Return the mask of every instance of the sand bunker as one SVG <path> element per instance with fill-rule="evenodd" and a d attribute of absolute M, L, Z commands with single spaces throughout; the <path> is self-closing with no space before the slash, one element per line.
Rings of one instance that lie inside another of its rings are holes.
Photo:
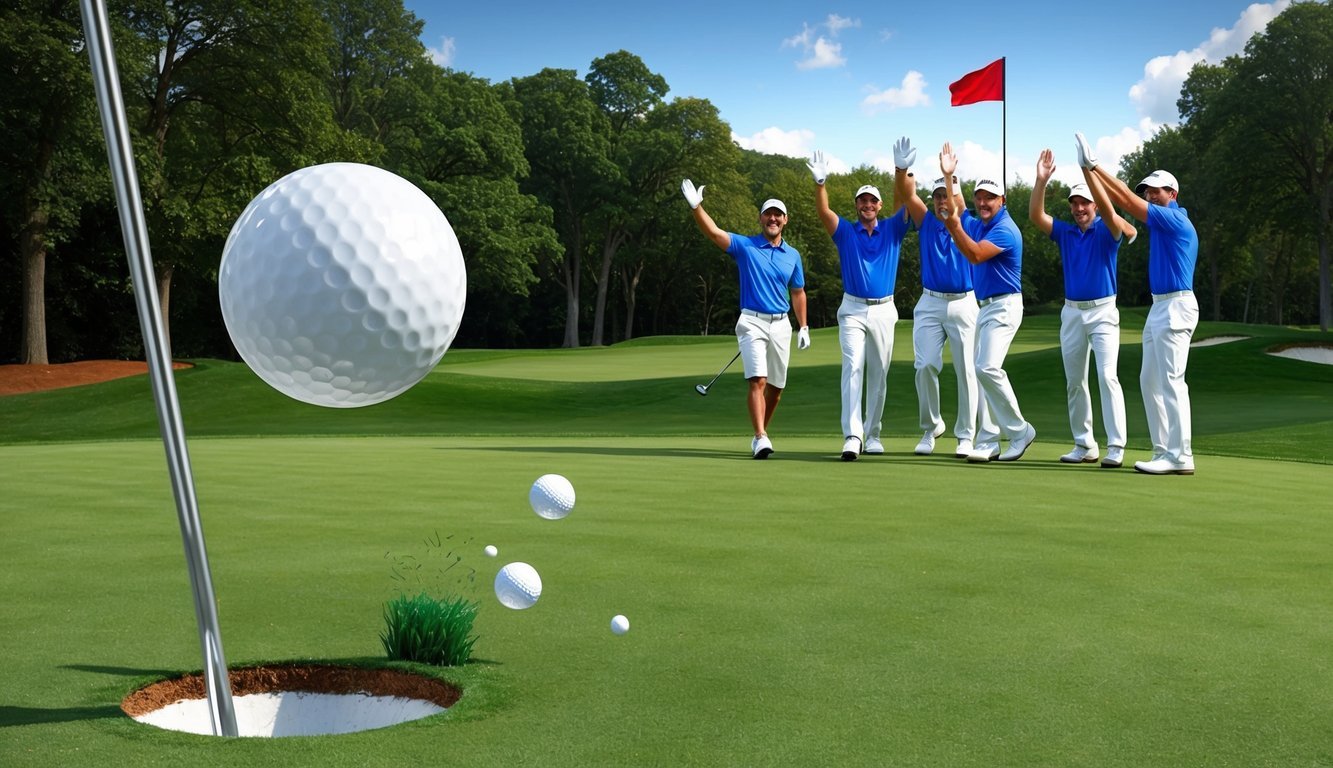
<path fill-rule="evenodd" d="M 1212 346 L 1251 338 L 1247 336 L 1227 335 L 1225 336 L 1216 336 L 1192 342 L 1190 347 L 1201 347 Z"/>
<path fill-rule="evenodd" d="M 1333 365 L 1333 347 L 1321 346 L 1294 346 L 1267 353 L 1274 356 L 1328 365 Z"/>

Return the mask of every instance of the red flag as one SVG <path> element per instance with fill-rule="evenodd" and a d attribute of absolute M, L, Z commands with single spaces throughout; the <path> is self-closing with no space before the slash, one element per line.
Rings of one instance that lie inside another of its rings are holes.
<path fill-rule="evenodd" d="M 949 86 L 951 97 L 951 106 L 961 106 L 984 101 L 1005 101 L 1005 79 L 1004 58 L 1001 58 L 980 69 L 967 74 Z"/>

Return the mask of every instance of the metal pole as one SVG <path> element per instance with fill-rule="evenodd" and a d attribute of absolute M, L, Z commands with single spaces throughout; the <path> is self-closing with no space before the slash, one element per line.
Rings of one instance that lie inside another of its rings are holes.
<path fill-rule="evenodd" d="M 120 89 L 105 0 L 80 0 L 94 83 L 144 342 L 152 387 L 186 555 L 205 666 L 208 703 L 214 735 L 238 736 L 228 673 L 223 654 L 214 594 L 177 394 L 171 369 L 171 357 L 159 304 L 141 195 L 137 182 L 131 140 Z"/>

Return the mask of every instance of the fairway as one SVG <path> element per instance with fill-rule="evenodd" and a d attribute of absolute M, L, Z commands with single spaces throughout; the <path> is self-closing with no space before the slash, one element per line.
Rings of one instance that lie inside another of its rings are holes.
<path fill-rule="evenodd" d="M 1042 435 L 1022 462 L 974 466 L 949 455 L 916 457 L 908 324 L 901 324 L 890 385 L 889 455 L 838 462 L 836 335 L 824 329 L 797 368 L 773 431 L 777 453 L 766 463 L 748 459 L 739 374 L 728 373 L 705 399 L 692 392 L 735 350 L 727 339 L 667 340 L 582 351 L 511 353 L 460 350 L 412 392 L 378 407 L 339 412 L 293 403 L 269 391 L 241 365 L 208 360 L 178 374 L 229 665 L 292 660 L 363 661 L 379 657 L 380 606 L 401 588 L 457 592 L 481 601 L 473 663 L 436 672 L 466 691 L 451 712 L 391 728 L 341 736 L 227 740 L 163 731 L 128 720 L 118 701 L 143 683 L 200 669 L 201 659 L 176 519 L 145 377 L 1 399 L 0 586 L 7 608 L 0 639 L 0 765 L 536 765 L 1251 766 L 1332 765 L 1333 519 L 1328 506 L 1328 367 L 1267 357 L 1266 345 L 1320 334 L 1245 326 L 1249 340 L 1196 350 L 1191 362 L 1199 475 L 1162 478 L 1057 462 L 1068 446 L 1058 353 L 1048 341 L 1053 321 L 1037 316 L 1022 332 L 1011 372 Z M 541 600 L 527 612 L 503 609 L 490 592 L 496 570 L 516 559 L 535 565 L 545 583 Z M 549 472 L 567 475 L 579 494 L 574 512 L 559 522 L 536 517 L 526 503 L 529 484 Z M 1142 454 L 1142 407 L 1132 381 L 1139 350 L 1127 342 L 1121 360 L 1136 454 Z M 407 587 L 391 578 L 391 560 L 409 554 L 427 564 Z M 429 538 L 464 559 L 443 574 Z M 618 638 L 607 627 L 613 614 L 627 615 L 632 630 Z"/>

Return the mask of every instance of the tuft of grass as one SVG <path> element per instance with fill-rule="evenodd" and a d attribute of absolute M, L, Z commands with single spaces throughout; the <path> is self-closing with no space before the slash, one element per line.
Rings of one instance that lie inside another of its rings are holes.
<path fill-rule="evenodd" d="M 409 661 L 437 666 L 460 666 L 469 660 L 477 636 L 471 634 L 479 604 L 461 597 L 434 598 L 424 591 L 413 597 L 400 595 L 384 605 L 385 630 L 379 636 L 389 660 Z"/>

